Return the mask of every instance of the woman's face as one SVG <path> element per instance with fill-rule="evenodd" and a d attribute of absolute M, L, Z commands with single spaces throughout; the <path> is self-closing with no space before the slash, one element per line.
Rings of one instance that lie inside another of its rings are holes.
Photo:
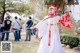
<path fill-rule="evenodd" d="M 52 9 L 49 9 L 48 14 L 54 14 L 54 9 L 50 8 Z"/>
<path fill-rule="evenodd" d="M 48 16 L 53 16 L 57 14 L 58 12 L 57 8 L 53 6 L 51 6 L 48 11 Z"/>

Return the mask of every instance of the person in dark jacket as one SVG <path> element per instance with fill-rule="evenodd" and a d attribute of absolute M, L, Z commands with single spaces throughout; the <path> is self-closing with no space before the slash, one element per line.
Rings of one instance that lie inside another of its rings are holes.
<path fill-rule="evenodd" d="M 4 29 L 2 35 L 2 39 L 0 40 L 4 41 L 5 36 L 6 33 L 6 39 L 5 40 L 8 41 L 9 39 L 9 33 L 12 21 L 11 22 L 9 15 L 8 17 L 7 15 L 6 20 L 4 20 L 3 26 L 4 24 Z"/>
<path fill-rule="evenodd" d="M 20 27 L 21 25 L 19 32 L 19 39 L 21 39 L 21 36 L 22 24 L 21 18 L 19 18 L 19 20 L 21 23 Z"/>
<path fill-rule="evenodd" d="M 26 23 L 27 32 L 26 33 L 26 37 L 25 41 L 31 41 L 31 29 L 30 28 L 32 27 L 33 23 L 32 19 L 30 18 L 32 17 L 28 17 L 29 19 Z"/>

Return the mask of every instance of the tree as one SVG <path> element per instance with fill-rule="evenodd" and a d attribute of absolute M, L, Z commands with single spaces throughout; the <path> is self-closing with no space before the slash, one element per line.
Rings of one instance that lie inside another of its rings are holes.
<path fill-rule="evenodd" d="M 63 11 L 65 7 L 63 6 L 68 5 L 74 4 L 74 0 L 44 0 L 44 3 L 49 6 L 49 5 L 53 5 L 57 7 L 57 8 L 61 8 Z M 76 0 L 77 2 L 79 1 L 77 0 Z"/>
<path fill-rule="evenodd" d="M 4 16 L 7 11 L 10 12 L 15 12 L 21 14 L 25 13 L 28 14 L 35 12 L 34 11 L 33 7 L 28 4 L 22 3 L 13 3 L 13 0 L 0 0 L 0 15 L 2 16 L 2 20 L 4 20 Z M 31 2 L 30 4 L 32 4 Z"/>
<path fill-rule="evenodd" d="M 4 20 L 4 16 L 6 12 L 7 11 L 8 11 L 10 7 L 13 7 L 11 0 L 0 0 L 0 15 L 2 16 L 2 20 Z"/>

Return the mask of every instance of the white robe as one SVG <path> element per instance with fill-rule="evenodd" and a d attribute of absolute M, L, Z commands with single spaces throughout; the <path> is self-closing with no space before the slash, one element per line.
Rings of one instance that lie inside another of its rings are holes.
<path fill-rule="evenodd" d="M 42 39 L 41 39 L 38 51 L 38 53 L 64 53 L 64 51 L 61 45 L 60 37 L 59 30 L 57 24 L 59 20 L 59 16 L 51 17 L 53 18 L 45 19 L 48 18 L 48 16 L 44 17 L 46 18 L 42 20 L 41 22 L 40 22 L 35 26 L 38 30 L 38 37 L 41 38 L 42 36 Z M 49 38 L 49 30 L 51 30 L 51 35 L 50 42 L 50 46 L 48 46 Z M 51 27 L 50 24 L 53 24 Z"/>

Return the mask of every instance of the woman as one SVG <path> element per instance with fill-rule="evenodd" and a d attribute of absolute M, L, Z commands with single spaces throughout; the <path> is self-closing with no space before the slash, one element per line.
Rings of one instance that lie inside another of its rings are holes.
<path fill-rule="evenodd" d="M 38 53 L 64 53 L 63 48 L 62 49 L 60 38 L 59 29 L 57 25 L 59 22 L 64 26 L 70 28 L 72 28 L 72 23 L 69 17 L 70 17 L 68 13 L 63 14 L 61 17 L 57 15 L 58 13 L 58 11 L 56 7 L 51 6 L 48 11 L 48 15 L 47 16 L 46 15 L 44 19 L 37 24 L 34 28 L 36 28 L 38 32 L 38 37 L 41 38 L 42 38 L 40 42 L 40 47 L 39 45 Z"/>

